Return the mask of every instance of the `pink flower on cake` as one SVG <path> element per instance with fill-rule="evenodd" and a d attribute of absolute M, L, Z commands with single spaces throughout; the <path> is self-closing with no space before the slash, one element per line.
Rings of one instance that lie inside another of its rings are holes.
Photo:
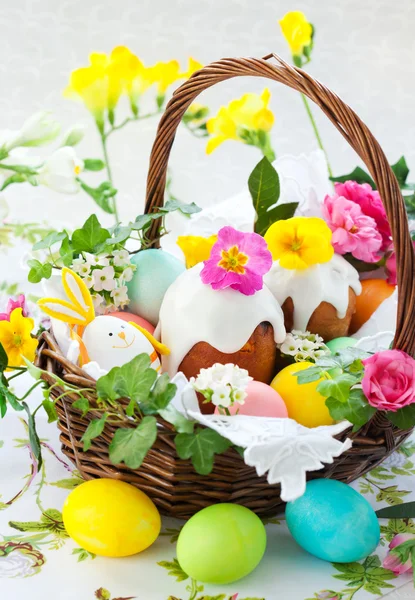
<path fill-rule="evenodd" d="M 368 183 L 360 184 L 354 181 L 348 181 L 344 183 L 335 183 L 335 190 L 336 194 L 354 202 L 359 205 L 362 210 L 363 214 L 375 220 L 378 231 L 382 237 L 382 242 L 381 251 L 386 250 L 390 243 L 391 239 L 391 232 L 385 209 L 378 191 L 373 190 Z"/>
<path fill-rule="evenodd" d="M 364 368 L 364 376 L 362 382 L 363 391 L 370 405 L 379 410 L 395 412 L 402 408 L 415 402 L 415 360 L 405 352 L 398 350 L 385 350 L 377 353 L 367 359 L 363 360 Z"/>
<path fill-rule="evenodd" d="M 404 573 L 412 571 L 412 563 L 410 554 L 409 552 L 409 557 L 404 563 L 403 559 L 403 555 L 400 551 L 399 546 L 411 541 L 415 544 L 415 535 L 407 533 L 396 534 L 389 544 L 389 552 L 383 562 L 382 566 L 386 569 L 391 571 L 398 576 Z"/>
<path fill-rule="evenodd" d="M 230 226 L 225 226 L 219 232 L 217 241 L 212 248 L 209 259 L 205 263 L 200 275 L 203 283 L 211 285 L 214 290 L 220 290 L 230 287 L 246 295 L 252 295 L 263 288 L 263 277 L 270 269 L 272 265 L 272 257 L 265 241 L 261 236 L 255 233 L 244 233 L 236 230 Z"/>
<path fill-rule="evenodd" d="M 373 263 L 378 261 L 381 257 L 379 251 L 382 245 L 382 237 L 378 231 L 376 223 L 374 219 L 363 214 L 362 210 L 358 204 L 341 196 L 326 196 L 322 208 L 323 216 L 328 225 L 333 233 L 332 239 L 332 243 L 336 253 L 341 254 L 351 253 L 356 258 L 368 263 Z"/>
<path fill-rule="evenodd" d="M 24 294 L 20 294 L 17 299 L 18 300 L 9 299 L 6 308 L 6 312 L 0 314 L 0 321 L 10 321 L 10 316 L 13 311 L 17 308 L 22 308 L 22 314 L 24 317 L 28 317 L 26 305 L 26 300 Z"/>

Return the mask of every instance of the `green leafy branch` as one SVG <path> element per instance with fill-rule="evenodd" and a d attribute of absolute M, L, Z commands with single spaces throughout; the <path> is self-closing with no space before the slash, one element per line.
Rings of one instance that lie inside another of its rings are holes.
<path fill-rule="evenodd" d="M 256 213 L 255 232 L 263 236 L 271 225 L 277 221 L 288 219 L 294 216 L 299 203 L 295 203 L 278 204 L 280 196 L 280 183 L 278 174 L 268 158 L 265 156 L 256 166 L 249 177 L 248 182 L 248 186 Z"/>

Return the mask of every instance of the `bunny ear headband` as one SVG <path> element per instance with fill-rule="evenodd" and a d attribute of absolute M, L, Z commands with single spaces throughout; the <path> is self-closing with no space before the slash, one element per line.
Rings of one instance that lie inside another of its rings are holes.
<path fill-rule="evenodd" d="M 68 268 L 64 267 L 62 270 L 62 282 L 68 301 L 56 298 L 43 298 L 38 301 L 38 304 L 43 311 L 51 317 L 67 323 L 72 326 L 77 325 L 84 327 L 94 320 L 95 314 L 92 298 L 90 293 L 84 282 L 78 275 Z"/>
<path fill-rule="evenodd" d="M 64 300 L 56 298 L 43 298 L 38 301 L 38 304 L 43 311 L 51 317 L 69 324 L 71 329 L 71 336 L 79 341 L 82 349 L 84 344 L 80 338 L 85 327 L 95 319 L 95 312 L 91 295 L 84 281 L 74 272 L 65 266 L 62 270 L 62 284 L 68 300 Z M 167 355 L 171 352 L 167 347 L 159 342 L 146 330 L 133 322 L 128 322 L 141 332 L 150 342 L 158 353 Z M 77 334 L 72 330 L 76 325 L 81 326 Z M 83 362 L 87 362 L 85 358 Z"/>

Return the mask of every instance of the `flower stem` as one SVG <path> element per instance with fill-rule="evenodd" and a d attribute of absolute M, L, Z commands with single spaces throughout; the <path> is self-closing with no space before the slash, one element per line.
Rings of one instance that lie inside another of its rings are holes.
<path fill-rule="evenodd" d="M 311 110 L 307 97 L 303 94 L 301 94 L 302 99 L 308 116 L 310 120 L 317 142 L 320 149 L 324 152 L 327 164 L 329 175 L 331 177 L 333 177 L 333 173 L 329 162 L 327 153 L 323 145 L 321 137 L 317 127 L 317 125 Z"/>
<path fill-rule="evenodd" d="M 100 132 L 101 141 L 103 150 L 104 160 L 106 165 L 106 169 L 109 182 L 113 185 L 112 173 L 109 161 L 109 157 L 107 145 L 107 135 L 102 132 Z M 117 225 L 119 222 L 119 218 L 116 200 L 116 194 L 112 198 L 113 212 L 115 219 Z"/>

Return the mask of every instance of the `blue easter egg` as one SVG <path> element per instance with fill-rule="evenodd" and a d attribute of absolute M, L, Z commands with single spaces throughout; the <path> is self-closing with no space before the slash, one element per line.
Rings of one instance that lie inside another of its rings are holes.
<path fill-rule="evenodd" d="M 307 482 L 305 495 L 286 505 L 286 520 L 289 530 L 296 541 L 304 550 L 321 559 L 332 562 L 347 563 L 361 560 L 371 554 L 376 548 L 380 539 L 380 529 L 377 517 L 373 509 L 366 499 L 353 489 L 345 484 L 334 480 L 320 479 Z"/>
<path fill-rule="evenodd" d="M 353 338 L 349 337 L 339 337 L 325 343 L 330 350 L 333 355 L 337 352 L 343 349 L 355 346 L 357 340 Z"/>
<path fill-rule="evenodd" d="M 181 273 L 185 271 L 185 265 L 172 255 L 160 249 L 147 249 L 139 252 L 131 257 L 131 261 L 136 267 L 132 280 L 127 283 L 128 291 L 128 295 L 130 299 L 128 310 L 136 314 L 150 322 L 151 324 L 156 325 L 159 319 L 159 313 L 162 301 L 166 292 L 169 287 Z"/>

